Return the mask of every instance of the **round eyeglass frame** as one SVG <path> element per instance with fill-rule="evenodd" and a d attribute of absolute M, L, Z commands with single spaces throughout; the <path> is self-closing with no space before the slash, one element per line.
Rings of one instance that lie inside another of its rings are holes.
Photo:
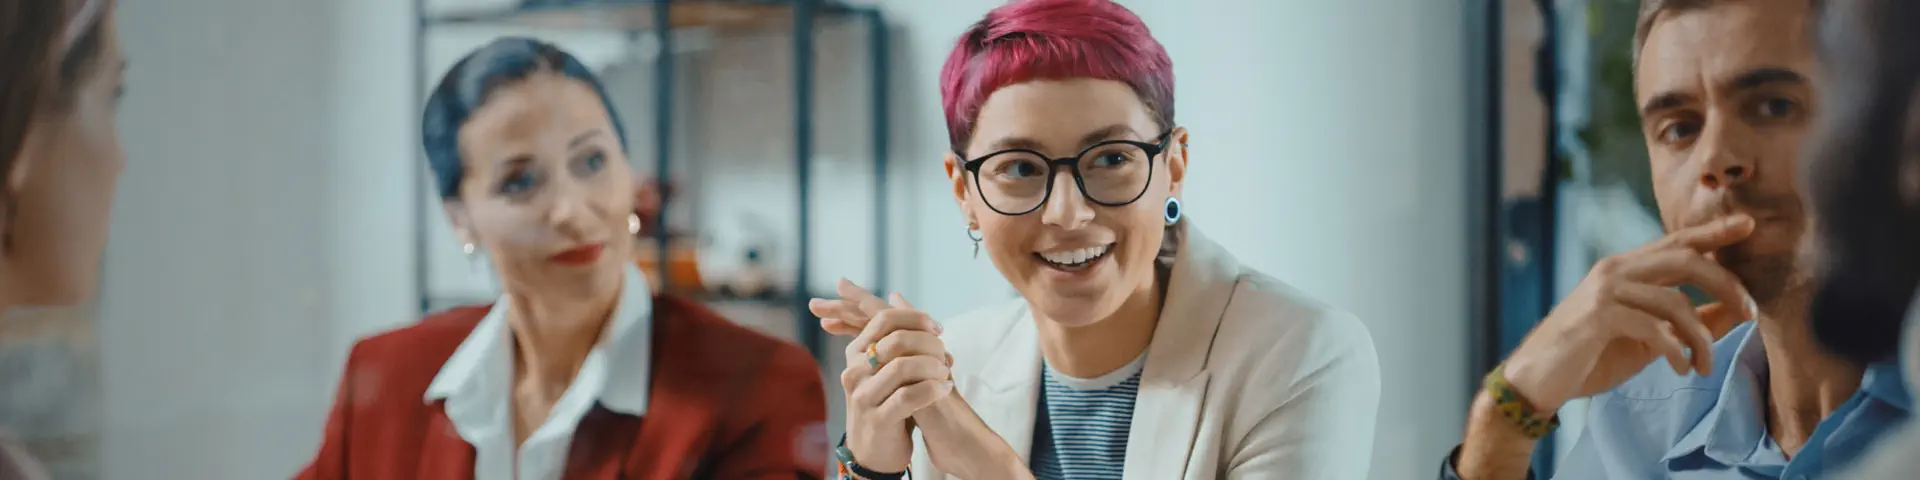
<path fill-rule="evenodd" d="M 1055 178 L 1062 166 L 1068 169 L 1082 197 L 1093 204 L 1111 207 L 1125 206 L 1138 201 L 1150 187 L 1153 175 L 1152 161 L 1164 153 L 1171 139 L 1172 129 L 1158 136 L 1156 143 L 1129 140 L 1108 140 L 1095 143 L 1084 148 L 1074 156 L 1055 158 L 1031 149 L 1018 148 L 995 151 L 964 162 L 963 167 L 972 174 L 976 190 L 984 204 L 997 213 L 1008 216 L 1018 216 L 1034 212 L 1045 206 L 1051 199 Z M 990 158 L 1010 153 L 1026 153 L 1048 161 L 1049 168 L 1046 176 L 1047 180 L 1042 199 L 1029 209 L 1017 212 L 1003 211 L 987 198 L 981 183 L 979 171 Z M 1148 157 L 1148 173 L 1138 192 L 1131 198 L 1118 202 L 1107 202 L 1092 197 L 1087 191 L 1084 179 L 1078 165 L 1081 157 L 1098 148 L 1116 144 L 1133 146 L 1141 149 Z"/>

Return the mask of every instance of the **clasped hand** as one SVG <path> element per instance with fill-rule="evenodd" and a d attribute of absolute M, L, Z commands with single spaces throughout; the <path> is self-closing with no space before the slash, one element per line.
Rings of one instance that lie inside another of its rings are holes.
<path fill-rule="evenodd" d="M 946 398 L 952 392 L 951 357 L 938 336 L 942 328 L 932 318 L 915 308 L 896 292 L 887 303 L 843 279 L 839 287 L 840 299 L 811 299 L 809 310 L 822 319 L 822 328 L 832 334 L 854 336 L 845 351 L 846 367 L 840 376 L 847 406 L 846 443 L 857 461 L 867 469 L 883 472 L 905 471 L 913 454 L 912 417 L 917 412 Z"/>

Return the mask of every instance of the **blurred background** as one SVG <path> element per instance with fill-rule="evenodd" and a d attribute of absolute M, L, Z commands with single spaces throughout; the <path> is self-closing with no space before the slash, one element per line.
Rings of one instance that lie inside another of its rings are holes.
<path fill-rule="evenodd" d="M 836 351 L 802 309 L 806 296 L 831 292 L 838 277 L 905 295 L 939 319 L 1015 295 L 986 259 L 975 259 L 939 163 L 947 144 L 936 79 L 956 36 L 1001 0 L 672 0 L 397 0 L 172 0 L 122 2 L 118 21 L 132 67 L 121 126 L 128 153 L 98 302 L 78 308 L 11 311 L 0 329 L 0 424 L 56 463 L 58 478 L 223 479 L 285 478 L 310 459 L 348 347 L 360 337 L 413 322 L 425 312 L 496 296 L 487 266 L 463 255 L 429 189 L 416 128 L 424 90 L 462 54 L 501 35 L 532 35 L 557 43 L 602 73 L 627 123 L 632 162 L 671 188 L 664 226 L 639 262 L 675 291 L 699 297 L 743 323 L 823 352 Z M 1193 132 L 1185 202 L 1192 219 L 1243 261 L 1355 314 L 1370 327 L 1381 358 L 1384 384 L 1373 478 L 1424 478 L 1459 438 L 1467 402 L 1480 377 L 1596 258 L 1655 237 L 1644 162 L 1626 83 L 1632 0 L 1360 0 L 1334 1 L 1120 0 L 1143 18 L 1174 59 L 1180 122 Z M 828 354 L 822 372 L 839 371 Z"/>

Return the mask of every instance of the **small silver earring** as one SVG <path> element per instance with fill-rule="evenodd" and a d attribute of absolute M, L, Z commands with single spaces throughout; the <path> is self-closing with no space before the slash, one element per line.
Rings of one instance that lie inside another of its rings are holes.
<path fill-rule="evenodd" d="M 970 224 L 967 231 L 969 238 L 972 242 L 973 257 L 977 259 L 980 251 L 981 243 L 983 239 L 983 235 L 979 233 L 978 227 Z"/>
<path fill-rule="evenodd" d="M 637 213 L 630 213 L 628 220 L 628 229 L 630 234 L 639 234 L 641 227 L 641 219 Z"/>
<path fill-rule="evenodd" d="M 471 256 L 475 254 L 476 250 L 475 244 L 471 243 L 463 243 L 462 248 L 465 255 Z"/>
<path fill-rule="evenodd" d="M 1175 197 L 1169 197 L 1166 201 L 1164 215 L 1165 223 L 1169 225 L 1177 224 L 1183 214 L 1181 202 Z"/>

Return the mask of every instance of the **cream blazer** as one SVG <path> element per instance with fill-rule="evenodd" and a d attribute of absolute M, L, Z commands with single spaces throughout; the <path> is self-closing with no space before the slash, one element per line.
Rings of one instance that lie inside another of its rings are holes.
<path fill-rule="evenodd" d="M 1368 476 L 1381 386 L 1378 360 L 1368 329 L 1353 316 L 1316 301 L 1281 282 L 1242 265 L 1220 246 L 1206 239 L 1189 222 L 1184 243 L 1176 257 L 1160 319 L 1149 346 L 1131 423 L 1124 467 L 1126 480 L 1206 479 L 1267 479 L 1362 480 Z M 955 387 L 984 421 L 1027 461 L 1031 452 L 1042 367 L 1036 327 L 1025 300 L 1015 299 L 945 321 L 943 339 L 955 359 Z M 916 479 L 954 479 L 935 468 L 917 431 L 913 469 Z"/>

